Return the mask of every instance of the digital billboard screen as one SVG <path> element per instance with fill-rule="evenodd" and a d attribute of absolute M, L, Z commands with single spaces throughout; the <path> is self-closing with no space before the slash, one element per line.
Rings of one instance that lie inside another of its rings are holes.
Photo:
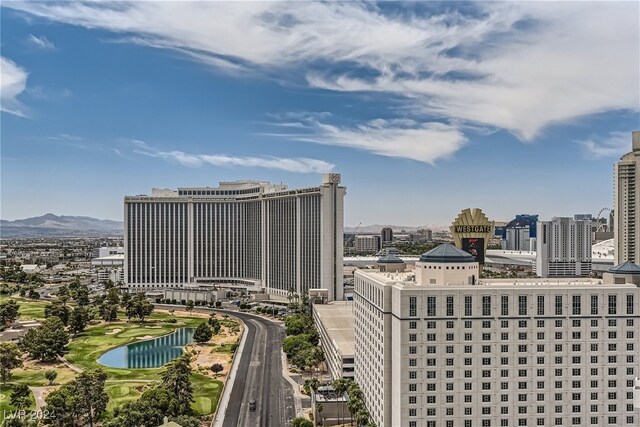
<path fill-rule="evenodd" d="M 461 238 L 462 245 L 462 249 L 472 255 L 478 263 L 484 264 L 484 238 Z"/>

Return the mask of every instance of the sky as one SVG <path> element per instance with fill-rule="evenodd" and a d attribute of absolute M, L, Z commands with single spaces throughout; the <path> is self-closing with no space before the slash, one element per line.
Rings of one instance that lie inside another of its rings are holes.
<path fill-rule="evenodd" d="M 124 195 L 150 194 L 151 188 L 216 186 L 219 181 L 257 179 L 298 187 L 320 185 L 323 173 L 339 172 L 346 187 L 345 224 L 447 225 L 466 207 L 479 207 L 494 220 L 509 220 L 519 213 L 539 214 L 541 219 L 598 211 L 613 204 L 613 163 L 631 148 L 631 131 L 640 129 L 640 2 L 358 2 L 5 2 L 1 7 L 0 121 L 0 218 L 10 220 L 52 213 L 122 220 Z"/>

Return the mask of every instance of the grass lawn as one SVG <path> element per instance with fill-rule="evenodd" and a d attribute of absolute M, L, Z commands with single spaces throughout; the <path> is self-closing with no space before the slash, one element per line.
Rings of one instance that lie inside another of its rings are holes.
<path fill-rule="evenodd" d="M 19 305 L 19 320 L 44 319 L 44 307 L 50 303 L 46 301 L 42 301 L 26 299 L 19 297 L 14 297 L 0 296 L 0 302 L 3 302 L 9 299 L 14 299 Z"/>
<path fill-rule="evenodd" d="M 103 369 L 108 375 L 106 391 L 110 398 L 107 409 L 111 414 L 112 410 L 128 401 L 137 400 L 150 382 L 160 380 L 164 367 L 147 369 L 121 369 L 104 366 L 97 363 L 97 359 L 108 350 L 136 341 L 141 337 L 156 337 L 168 334 L 178 328 L 187 327 L 195 328 L 208 319 L 201 317 L 178 317 L 165 312 L 154 312 L 143 325 L 135 322 L 127 323 L 123 313 L 119 313 L 119 319 L 111 323 L 90 326 L 70 343 L 68 352 L 65 357 L 70 363 L 84 370 Z M 194 393 L 193 410 L 200 415 L 210 415 L 217 406 L 223 387 L 223 382 L 201 374 L 193 373 L 191 377 Z M 30 364 L 14 371 L 10 381 L 35 386 L 43 386 L 49 383 L 44 377 L 45 371 L 52 368 L 59 372 L 54 384 L 63 384 L 73 379 L 76 375 L 74 371 L 59 364 Z M 49 302 L 18 298 L 14 298 L 20 306 L 20 320 L 44 318 L 44 308 Z M 9 401 L 9 386 L 0 389 L 0 420 L 2 420 L 2 410 L 10 410 Z M 216 349 L 222 352 L 231 352 L 234 346 L 228 345 Z M 176 318 L 176 323 L 167 323 L 162 321 Z M 5 296 L 0 296 L 0 302 L 9 298 Z M 232 321 L 224 319 L 224 323 L 231 325 Z"/>
<path fill-rule="evenodd" d="M 2 426 L 5 415 L 9 415 L 9 412 L 17 409 L 10 404 L 10 396 L 12 388 L 12 384 L 8 384 L 5 386 L 0 384 L 0 424 Z M 35 405 L 34 400 L 33 393 L 31 393 L 32 404 L 27 410 L 31 409 L 35 409 Z"/>

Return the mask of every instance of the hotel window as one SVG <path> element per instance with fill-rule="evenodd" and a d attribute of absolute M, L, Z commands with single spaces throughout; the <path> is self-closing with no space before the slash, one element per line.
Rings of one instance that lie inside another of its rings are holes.
<path fill-rule="evenodd" d="M 435 317 L 436 315 L 436 297 L 434 296 L 428 296 L 427 299 L 427 316 L 431 317 Z"/>
<path fill-rule="evenodd" d="M 575 315 L 580 315 L 581 313 L 581 295 L 573 295 L 572 298 L 572 314 Z"/>
<path fill-rule="evenodd" d="M 527 304 L 528 304 L 526 295 L 520 295 L 518 298 L 519 311 L 519 315 L 527 315 Z"/>
<path fill-rule="evenodd" d="M 413 317 L 417 316 L 417 297 L 411 296 L 413 297 L 409 297 L 409 316 Z"/>
<path fill-rule="evenodd" d="M 591 314 L 594 315 L 598 315 L 598 295 L 591 295 Z"/>
<path fill-rule="evenodd" d="M 482 298 L 482 315 L 485 316 L 490 316 L 491 314 L 491 296 L 487 295 L 483 295 Z"/>
<path fill-rule="evenodd" d="M 418 322 L 413 321 L 409 322 L 409 329 L 417 329 L 417 323 Z"/>
<path fill-rule="evenodd" d="M 465 312 L 465 316 L 472 316 L 472 296 L 470 295 L 466 295 L 464 298 Z"/>
<path fill-rule="evenodd" d="M 611 293 L 608 297 L 608 314 L 611 315 L 616 315 L 617 313 L 617 295 Z"/>
<path fill-rule="evenodd" d="M 561 295 L 556 295 L 555 298 L 555 314 L 558 315 L 562 315 L 563 309 L 563 296 Z"/>
<path fill-rule="evenodd" d="M 446 316 L 454 316 L 454 297 L 452 296 L 447 296 L 446 299 Z"/>
<path fill-rule="evenodd" d="M 417 341 L 417 334 L 409 334 L 409 341 L 413 342 Z"/>
<path fill-rule="evenodd" d="M 632 315 L 634 311 L 634 295 L 632 294 L 628 294 L 627 297 L 627 314 Z"/>
<path fill-rule="evenodd" d="M 544 309 L 545 299 L 544 295 L 538 295 L 537 298 L 537 315 L 542 316 L 544 315 Z"/>
<path fill-rule="evenodd" d="M 509 314 L 509 296 L 507 295 L 502 295 L 501 298 L 501 315 L 504 316 L 508 316 Z"/>

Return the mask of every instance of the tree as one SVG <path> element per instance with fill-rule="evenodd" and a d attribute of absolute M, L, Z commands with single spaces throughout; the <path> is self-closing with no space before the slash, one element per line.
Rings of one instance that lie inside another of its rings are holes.
<path fill-rule="evenodd" d="M 333 381 L 332 385 L 337 395 L 342 399 L 344 398 L 344 394 L 348 389 L 349 381 L 343 378 L 340 378 Z M 340 417 L 342 425 L 344 422 L 344 407 L 341 403 L 340 408 L 341 415 Z"/>
<path fill-rule="evenodd" d="M 89 318 L 89 314 L 84 307 L 79 306 L 79 307 L 74 308 L 71 314 L 69 322 L 69 328 L 72 333 L 74 337 L 80 332 L 84 330 L 88 322 Z"/>
<path fill-rule="evenodd" d="M 45 319 L 39 327 L 29 330 L 25 335 L 21 343 L 22 350 L 28 353 L 30 357 L 43 361 L 50 362 L 55 361 L 57 357 L 63 355 L 67 350 L 69 337 L 60 318 L 54 316 Z"/>
<path fill-rule="evenodd" d="M 132 295 L 127 292 L 123 292 L 123 293 L 120 300 L 120 304 L 122 308 L 126 308 L 128 305 L 132 297 L 130 296 Z"/>
<path fill-rule="evenodd" d="M 145 318 L 153 312 L 154 306 L 150 302 L 146 300 L 146 294 L 142 292 L 138 293 L 127 302 L 126 311 L 127 316 L 129 321 L 133 318 L 139 318 L 141 323 L 143 323 Z"/>
<path fill-rule="evenodd" d="M 120 302 L 120 296 L 119 291 L 117 288 L 113 287 L 108 289 L 106 296 L 105 301 L 109 303 L 117 306 Z"/>
<path fill-rule="evenodd" d="M 74 299 L 78 305 L 83 306 L 88 306 L 90 303 L 89 294 L 89 290 L 87 285 L 80 285 L 76 290 L 74 294 L 73 293 Z"/>
<path fill-rule="evenodd" d="M 31 396 L 31 392 L 29 388 L 26 384 L 18 384 L 13 387 L 10 398 L 10 404 L 18 409 L 23 409 L 29 407 L 32 401 Z"/>
<path fill-rule="evenodd" d="M 224 368 L 223 367 L 220 363 L 214 363 L 210 369 L 217 377 L 218 373 L 222 372 Z"/>
<path fill-rule="evenodd" d="M 286 337 L 283 341 L 283 350 L 287 356 L 291 358 L 295 355 L 304 351 L 314 346 L 309 340 L 310 336 L 307 334 L 301 334 L 299 335 L 294 335 Z"/>
<path fill-rule="evenodd" d="M 321 414 L 324 408 L 322 403 L 316 403 L 316 411 L 318 412 L 318 416 L 320 423 L 320 425 L 323 425 L 323 419 Z"/>
<path fill-rule="evenodd" d="M 55 380 L 57 377 L 57 371 L 56 371 L 52 369 L 51 370 L 47 370 L 44 375 L 47 380 L 49 381 L 49 385 L 52 385 Z"/>
<path fill-rule="evenodd" d="M 313 427 L 313 422 L 306 418 L 301 417 L 297 417 L 292 420 L 292 427 Z"/>
<path fill-rule="evenodd" d="M 105 391 L 106 374 L 100 369 L 93 371 L 86 371 L 79 374 L 77 378 L 49 394 L 45 400 L 47 404 L 45 410 L 57 415 L 53 418 L 44 420 L 45 424 L 51 423 L 55 426 L 63 427 L 80 425 L 93 427 L 95 423 L 105 411 L 109 398 Z"/>
<path fill-rule="evenodd" d="M 218 301 L 215 302 L 215 306 L 216 308 L 220 308 L 222 304 L 222 302 L 218 300 Z"/>
<path fill-rule="evenodd" d="M 196 329 L 193 336 L 194 341 L 200 344 L 207 342 L 211 339 L 212 335 L 211 328 L 207 324 L 203 322 Z"/>
<path fill-rule="evenodd" d="M 64 305 L 69 300 L 70 296 L 69 288 L 65 285 L 62 285 L 58 290 L 56 294 L 58 301 L 62 302 Z"/>
<path fill-rule="evenodd" d="M 211 313 L 209 318 L 208 321 L 209 326 L 211 326 L 212 331 L 213 335 L 217 335 L 220 331 L 221 327 L 221 324 L 219 320 L 215 318 L 215 313 Z"/>
<path fill-rule="evenodd" d="M 40 299 L 41 296 L 40 293 L 32 289 L 30 289 L 27 295 L 28 297 L 28 298 L 36 300 Z"/>
<path fill-rule="evenodd" d="M 195 305 L 193 300 L 188 300 L 186 303 L 186 310 L 190 312 L 191 313 L 194 308 Z"/>
<path fill-rule="evenodd" d="M 0 304 L 0 331 L 14 323 L 18 317 L 19 313 L 19 306 L 14 299 L 10 299 L 1 303 Z"/>
<path fill-rule="evenodd" d="M 0 378 L 5 386 L 11 375 L 11 370 L 22 366 L 22 362 L 21 358 L 22 354 L 15 342 L 2 342 L 0 345 Z"/>
<path fill-rule="evenodd" d="M 191 411 L 191 403 L 193 400 L 193 391 L 190 379 L 191 368 L 190 363 L 190 358 L 188 354 L 184 354 L 169 363 L 167 369 L 162 375 L 161 384 L 168 390 L 174 393 L 181 407 L 180 414 L 189 414 Z"/>
<path fill-rule="evenodd" d="M 100 317 L 104 320 L 108 322 L 112 321 L 117 319 L 118 313 L 118 305 L 107 302 L 104 302 L 100 307 Z"/>
<path fill-rule="evenodd" d="M 44 315 L 46 319 L 53 316 L 60 318 L 64 325 L 68 325 L 71 309 L 63 302 L 59 300 L 45 306 L 44 311 Z"/>

